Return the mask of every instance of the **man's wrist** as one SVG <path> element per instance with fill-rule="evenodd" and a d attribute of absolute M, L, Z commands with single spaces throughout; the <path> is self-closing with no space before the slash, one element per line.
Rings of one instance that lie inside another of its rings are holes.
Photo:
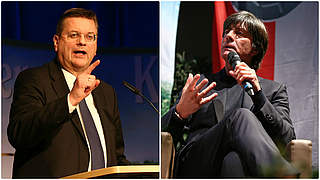
<path fill-rule="evenodd" d="M 185 119 L 181 117 L 179 113 L 178 113 L 176 109 L 175 110 L 174 112 L 175 114 L 180 120 L 184 120 Z"/>
<path fill-rule="evenodd" d="M 175 108 L 175 113 L 178 117 L 179 116 L 180 119 L 187 119 L 189 115 L 186 116 L 186 115 L 182 113 L 181 109 L 179 104 L 177 104 Z"/>
<path fill-rule="evenodd" d="M 79 96 L 75 95 L 75 93 L 71 90 L 69 94 L 69 98 L 68 99 L 72 105 L 72 106 L 76 106 L 80 103 L 81 99 L 79 101 Z"/>
<path fill-rule="evenodd" d="M 70 100 L 70 92 L 67 97 L 68 109 L 69 107 L 69 113 L 71 113 L 76 109 L 77 105 L 76 106 L 72 105 L 71 101 Z"/>
<path fill-rule="evenodd" d="M 262 91 L 261 89 L 260 91 L 256 92 L 254 96 L 251 96 L 251 98 L 255 107 L 255 109 L 254 107 L 255 111 L 261 109 L 265 103 L 266 102 L 266 98 L 263 92 Z"/>

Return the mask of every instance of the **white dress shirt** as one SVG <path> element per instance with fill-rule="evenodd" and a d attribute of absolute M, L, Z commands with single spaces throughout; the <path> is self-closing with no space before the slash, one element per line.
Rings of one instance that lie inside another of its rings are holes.
<path fill-rule="evenodd" d="M 105 163 L 105 167 L 107 167 L 107 157 L 105 139 L 102 126 L 100 119 L 100 117 L 94 104 L 94 102 L 92 94 L 90 93 L 85 99 L 87 105 L 91 114 L 99 136 L 103 151 Z M 75 106 L 72 105 L 69 99 L 69 97 L 70 93 L 69 93 L 67 98 L 69 110 L 69 113 L 71 113 L 76 109 L 81 122 L 82 128 L 84 132 L 89 150 L 89 160 L 88 171 L 91 171 L 91 151 L 89 143 L 84 126 L 81 113 L 80 112 L 79 105 Z M 63 73 L 70 91 L 73 87 L 76 78 L 74 75 L 62 68 Z"/>

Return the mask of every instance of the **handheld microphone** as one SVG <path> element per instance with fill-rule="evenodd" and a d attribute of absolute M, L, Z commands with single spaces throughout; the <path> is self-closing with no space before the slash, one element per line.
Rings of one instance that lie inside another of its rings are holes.
<path fill-rule="evenodd" d="M 228 54 L 228 61 L 231 66 L 232 66 L 233 70 L 235 69 L 236 65 L 240 64 L 241 60 L 239 56 L 236 52 L 232 51 Z M 247 81 L 243 81 L 242 84 L 245 91 L 251 96 L 255 95 L 254 94 L 254 92 L 253 87 L 251 83 Z"/>
<path fill-rule="evenodd" d="M 123 81 L 123 85 L 129 89 L 131 91 L 137 95 L 138 95 L 147 101 L 152 108 L 159 114 L 159 112 L 150 100 L 143 95 L 140 91 L 140 90 L 135 87 L 129 83 L 125 81 Z"/>

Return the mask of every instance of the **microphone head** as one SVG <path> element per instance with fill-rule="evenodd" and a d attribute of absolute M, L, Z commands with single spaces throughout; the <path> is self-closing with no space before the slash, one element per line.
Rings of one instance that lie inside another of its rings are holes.
<path fill-rule="evenodd" d="M 241 60 L 239 56 L 236 52 L 232 51 L 230 53 L 229 51 L 228 58 L 228 63 L 232 66 L 233 70 L 237 64 L 241 62 Z"/>
<path fill-rule="evenodd" d="M 138 95 L 140 94 L 140 91 L 132 85 L 129 83 L 125 81 L 123 81 L 123 85 L 126 86 L 129 90 Z"/>

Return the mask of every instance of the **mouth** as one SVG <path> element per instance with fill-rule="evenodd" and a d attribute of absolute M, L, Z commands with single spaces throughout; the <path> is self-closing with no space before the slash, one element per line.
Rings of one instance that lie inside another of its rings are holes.
<path fill-rule="evenodd" d="M 87 52 L 83 50 L 77 50 L 73 51 L 74 54 L 78 56 L 83 56 L 87 54 Z"/>
<path fill-rule="evenodd" d="M 224 49 L 227 50 L 236 51 L 236 48 L 235 47 L 230 45 L 228 45 L 224 46 Z"/>

